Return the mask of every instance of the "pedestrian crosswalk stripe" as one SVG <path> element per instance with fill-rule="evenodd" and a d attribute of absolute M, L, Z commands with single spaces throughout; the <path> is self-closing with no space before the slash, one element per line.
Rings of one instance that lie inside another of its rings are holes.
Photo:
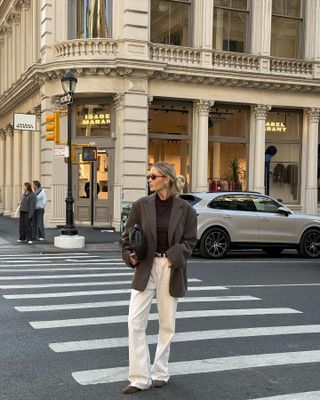
<path fill-rule="evenodd" d="M 6 272 L 46 272 L 65 271 L 78 271 L 103 270 L 105 271 L 114 270 L 126 272 L 129 270 L 123 268 L 106 266 L 98 267 L 85 267 L 73 266 L 75 267 L 51 268 L 27 268 L 17 269 L 18 268 L 11 269 L 13 268 L 0 269 L 1 273 Z M 118 265 L 124 265 L 122 263 Z M 118 264 L 111 264 L 113 265 L 117 265 Z"/>
<path fill-rule="evenodd" d="M 82 309 L 99 308 L 103 308 L 123 306 L 128 306 L 130 302 L 129 300 L 119 300 L 117 301 L 112 301 L 96 302 L 86 303 L 50 305 L 26 306 L 16 306 L 15 309 L 20 312 L 31 312 L 54 311 L 63 310 Z M 185 297 L 179 299 L 179 303 L 189 303 L 194 302 L 198 303 L 203 302 L 222 302 L 245 301 L 260 301 L 261 299 L 256 297 L 250 296 L 217 296 L 213 297 Z M 155 298 L 152 303 L 156 303 Z"/>
<path fill-rule="evenodd" d="M 81 278 L 86 278 L 91 277 L 89 278 L 98 277 L 96 278 L 105 277 L 130 276 L 132 276 L 134 272 L 110 272 L 112 273 L 108 273 L 80 274 L 72 274 L 50 275 L 22 275 L 4 276 L 0 276 L 0 281 L 7 280 L 30 280 L 51 279 L 58 279 Z"/>
<path fill-rule="evenodd" d="M 111 281 L 81 282 L 56 283 L 42 284 L 37 284 L 15 285 L 0 285 L 0 289 L 4 290 L 21 289 L 45 288 L 56 287 L 69 287 L 92 286 L 102 286 L 115 285 L 130 284 L 133 282 L 130 280 L 125 281 L 121 280 L 123 281 Z M 201 282 L 201 280 L 193 278 L 189 278 L 187 282 L 194 283 Z"/>
<path fill-rule="evenodd" d="M 295 314 L 302 312 L 291 308 L 253 308 L 251 309 L 233 309 L 211 310 L 178 311 L 176 314 L 176 319 L 187 318 L 200 318 L 217 317 L 240 316 L 250 316 L 248 315 L 256 316 L 260 315 Z M 108 316 L 98 317 L 80 318 L 43 321 L 34 321 L 28 323 L 35 329 L 44 329 L 81 326 L 113 324 L 120 323 L 127 323 L 128 319 L 128 314 L 124 315 Z M 151 313 L 149 316 L 149 320 L 158 320 L 158 313 Z"/>
<path fill-rule="evenodd" d="M 209 340 L 213 340 L 248 337 L 271 336 L 275 336 L 299 334 L 309 334 L 320 333 L 320 324 L 316 325 L 281 326 L 252 328 L 216 330 L 196 331 L 179 332 L 175 334 L 173 342 L 183 342 Z M 111 338 L 91 340 L 74 341 L 57 343 L 52 343 L 48 346 L 55 352 L 68 352 L 115 348 L 128 346 L 128 337 L 119 337 L 117 338 Z M 156 344 L 158 340 L 158 335 L 147 335 L 148 344 Z"/>
<path fill-rule="evenodd" d="M 48 253 L 44 253 L 36 254 L 34 258 L 36 260 L 39 258 L 47 256 L 54 257 L 62 256 L 71 257 L 85 256 L 90 254 L 83 252 L 79 253 L 69 252 L 71 253 L 65 252 L 67 253 L 56 253 L 52 254 Z M 5 258 L 25 258 L 26 256 L 25 254 L 21 254 L 15 253 L 17 254 L 6 254 L 0 255 L 0 259 Z"/>
<path fill-rule="evenodd" d="M 46 298 L 69 297 L 80 296 L 104 295 L 113 294 L 118 294 L 131 293 L 131 289 L 116 289 L 114 290 L 87 291 L 58 292 L 46 293 L 15 294 L 9 295 L 2 295 L 6 299 L 25 299 Z M 189 287 L 188 290 L 191 291 L 202 291 L 223 290 L 229 290 L 225 287 L 221 286 L 204 286 L 202 287 Z"/>
<path fill-rule="evenodd" d="M 0 262 L 3 260 L 8 263 L 14 263 L 12 264 L 19 263 L 26 263 L 24 262 L 31 263 L 37 263 L 38 261 L 47 260 L 57 260 L 62 259 L 60 260 L 69 259 L 89 259 L 87 260 L 94 259 L 101 259 L 101 257 L 100 256 L 92 255 L 79 255 L 74 257 L 68 256 L 42 256 L 36 255 L 33 257 L 29 257 L 25 255 L 20 259 L 13 259 L 10 257 L 5 257 L 7 256 L 0 257 Z M 119 260 L 121 259 L 117 259 L 115 260 Z"/>
<path fill-rule="evenodd" d="M 77 266 L 81 265 L 86 266 L 103 266 L 107 268 L 110 267 L 117 265 L 117 266 L 123 266 L 127 265 L 123 262 L 110 262 L 110 263 L 105 261 L 101 262 L 92 261 L 88 262 L 80 262 L 74 263 L 74 269 Z M 54 266 L 52 267 L 61 266 L 69 266 L 73 265 L 73 264 L 67 263 L 34 263 L 29 267 L 34 267 L 36 266 L 41 267 L 45 267 Z M 26 265 L 24 265 L 18 264 L 20 265 L 5 264 L 1 265 L 0 263 L 0 272 L 4 268 L 18 269 L 22 267 L 26 267 Z M 120 269 L 119 267 L 117 268 Z M 111 269 L 113 268 L 108 268 Z"/>
<path fill-rule="evenodd" d="M 320 286 L 320 283 L 279 283 L 275 284 L 259 284 L 239 285 L 226 285 L 226 287 L 231 288 L 254 288 L 281 287 L 306 287 L 311 286 L 309 287 L 316 286 Z"/>
<path fill-rule="evenodd" d="M 273 396 L 271 397 L 258 398 L 249 400 L 319 400 L 320 398 L 320 391 L 314 391 L 310 392 L 306 392 L 289 394 Z"/>
<path fill-rule="evenodd" d="M 320 349 L 313 351 L 290 352 L 282 353 L 260 354 L 251 355 L 226 357 L 194 360 L 190 361 L 172 362 L 169 367 L 171 376 L 194 374 L 201 374 L 235 370 L 240 370 L 252 368 L 258 368 L 288 365 L 292 365 L 314 363 L 320 363 Z M 128 367 L 111 368 L 92 370 L 73 372 L 72 376 L 79 384 L 84 385 L 100 384 L 126 381 L 128 378 Z"/>

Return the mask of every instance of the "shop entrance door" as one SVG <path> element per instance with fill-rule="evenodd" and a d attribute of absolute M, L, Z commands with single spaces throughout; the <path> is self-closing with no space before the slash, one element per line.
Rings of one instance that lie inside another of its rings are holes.
<path fill-rule="evenodd" d="M 82 155 L 80 149 L 77 153 L 77 159 L 78 163 L 75 168 L 76 172 L 74 194 L 75 192 L 75 218 L 78 223 L 84 223 L 99 226 L 111 226 L 112 222 L 113 208 L 113 149 L 105 149 L 97 148 L 97 161 L 89 163 L 82 164 Z"/>

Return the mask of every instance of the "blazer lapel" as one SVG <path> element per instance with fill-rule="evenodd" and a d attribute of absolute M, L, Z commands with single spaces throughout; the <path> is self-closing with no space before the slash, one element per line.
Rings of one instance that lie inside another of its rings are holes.
<path fill-rule="evenodd" d="M 154 238 L 155 244 L 157 240 L 157 235 L 156 228 L 157 230 L 156 210 L 155 200 L 156 198 L 156 194 L 152 194 L 147 198 L 146 207 L 146 213 L 148 218 L 148 222 L 150 227 L 150 229 Z"/>
<path fill-rule="evenodd" d="M 179 200 L 181 200 L 175 197 L 174 197 L 171 214 L 169 224 L 168 231 L 168 235 L 169 245 L 171 245 L 173 240 L 173 237 L 175 230 L 176 227 L 179 222 L 182 215 L 182 205 Z"/>

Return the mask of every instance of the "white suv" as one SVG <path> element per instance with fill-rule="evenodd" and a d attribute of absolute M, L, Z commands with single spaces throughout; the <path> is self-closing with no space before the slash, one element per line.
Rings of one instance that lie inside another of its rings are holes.
<path fill-rule="evenodd" d="M 244 249 L 255 248 L 262 249 L 271 255 L 279 255 L 284 248 L 296 248 L 302 257 L 320 258 L 320 216 L 296 214 L 273 198 L 259 193 L 251 192 L 215 192 L 213 193 L 193 193 L 180 195 L 181 197 L 190 202 L 197 211 L 198 219 L 197 235 L 199 252 L 202 257 L 209 258 L 223 258 L 231 248 L 239 248 Z"/>

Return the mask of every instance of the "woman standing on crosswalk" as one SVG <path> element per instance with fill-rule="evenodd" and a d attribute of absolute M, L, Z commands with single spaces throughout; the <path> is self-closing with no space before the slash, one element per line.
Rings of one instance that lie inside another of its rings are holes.
<path fill-rule="evenodd" d="M 178 298 L 185 295 L 187 288 L 187 260 L 190 256 L 197 240 L 197 222 L 195 210 L 185 201 L 177 196 L 183 191 L 183 184 L 181 178 L 176 176 L 176 172 L 170 164 L 163 162 L 155 163 L 147 176 L 149 188 L 154 193 L 133 203 L 128 219 L 124 235 L 123 248 L 123 258 L 127 265 L 135 269 L 133 280 L 128 322 L 129 334 L 129 385 L 123 389 L 123 394 L 130 394 L 153 387 L 163 387 L 169 380 L 168 366 L 171 342 L 175 332 L 175 320 Z M 151 369 L 149 350 L 147 342 L 146 331 L 151 304 L 154 295 L 156 295 L 159 318 L 159 337 L 153 366 Z M 137 224 L 141 227 L 147 240 L 148 245 L 147 254 L 143 260 L 138 260 L 136 255 L 130 247 L 129 238 L 129 229 Z"/>

